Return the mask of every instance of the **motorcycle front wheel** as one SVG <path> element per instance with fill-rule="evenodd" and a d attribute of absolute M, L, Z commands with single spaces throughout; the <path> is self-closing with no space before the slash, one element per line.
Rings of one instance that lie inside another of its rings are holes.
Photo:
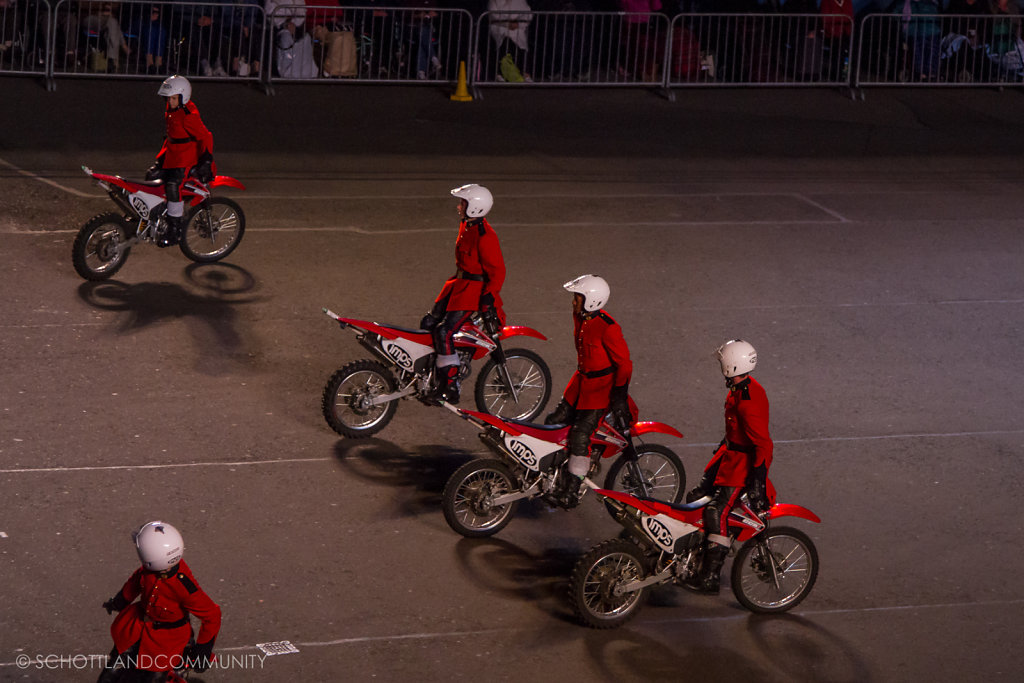
<path fill-rule="evenodd" d="M 494 497 L 511 493 L 518 489 L 516 480 L 509 469 L 502 461 L 495 459 L 478 459 L 465 464 L 450 477 L 443 492 L 443 510 L 446 521 L 453 530 L 462 535 L 471 538 L 486 537 L 497 533 L 511 521 L 519 501 L 496 506 L 490 502 Z"/>
<path fill-rule="evenodd" d="M 197 205 L 190 214 L 180 241 L 180 248 L 184 255 L 195 262 L 204 263 L 216 262 L 226 257 L 237 247 L 245 231 L 245 216 L 240 206 L 232 200 L 221 197 L 213 197 Z"/>
<path fill-rule="evenodd" d="M 684 467 L 679 457 L 669 448 L 656 444 L 644 444 L 636 448 L 638 458 L 635 464 L 622 455 L 617 458 L 609 469 L 605 482 L 605 488 L 626 493 L 635 496 L 643 496 L 642 482 L 646 485 L 648 497 L 667 502 L 676 503 L 680 502 L 685 494 L 686 477 Z"/>
<path fill-rule="evenodd" d="M 640 548 L 631 540 L 616 538 L 597 545 L 578 560 L 571 575 L 569 587 L 570 602 L 577 617 L 584 625 L 599 629 L 607 629 L 619 627 L 634 617 L 641 609 L 646 588 L 628 592 L 622 590 L 623 586 L 633 581 L 643 580 L 648 575 L 648 566 Z"/>
<path fill-rule="evenodd" d="M 379 362 L 368 360 L 353 361 L 335 372 L 325 387 L 322 399 L 322 410 L 324 417 L 333 430 L 344 437 L 355 438 L 368 437 L 382 430 L 392 419 L 397 409 L 397 400 L 375 405 L 371 403 L 374 398 L 394 392 L 396 384 L 389 370 Z"/>
<path fill-rule="evenodd" d="M 122 215 L 115 213 L 104 213 L 91 218 L 78 232 L 72 248 L 72 262 L 77 273 L 83 278 L 90 281 L 101 281 L 113 276 L 123 265 L 128 256 L 128 249 L 118 251 L 118 244 L 129 240 L 129 225 Z"/>
<path fill-rule="evenodd" d="M 535 352 L 525 349 L 510 349 L 505 351 L 506 362 L 504 368 L 491 358 L 483 365 L 478 374 L 475 391 L 475 401 L 478 410 L 505 419 L 532 421 L 542 413 L 551 393 L 551 373 L 545 361 Z M 507 383 L 509 380 L 516 391 L 515 398 Z M 505 369 L 509 374 L 505 378 Z"/>
<path fill-rule="evenodd" d="M 801 602 L 814 587 L 818 571 L 818 556 L 814 544 L 805 533 L 797 529 L 786 527 L 775 527 L 745 543 L 738 552 L 734 560 L 731 573 L 731 582 L 734 595 L 741 605 L 755 613 L 778 613 L 787 611 Z"/>

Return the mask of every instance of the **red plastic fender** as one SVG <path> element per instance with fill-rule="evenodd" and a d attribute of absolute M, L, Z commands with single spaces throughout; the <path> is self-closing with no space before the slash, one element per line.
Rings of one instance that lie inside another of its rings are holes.
<path fill-rule="evenodd" d="M 661 433 L 666 434 L 680 438 L 684 438 L 683 434 L 671 426 L 661 422 L 651 421 L 639 421 L 631 427 L 631 433 L 635 435 L 641 435 L 649 433 Z"/>
<path fill-rule="evenodd" d="M 338 318 L 338 320 L 354 327 L 366 330 L 382 336 L 388 339 L 394 339 L 398 337 L 396 332 L 373 322 L 344 318 Z"/>
<path fill-rule="evenodd" d="M 104 181 L 121 188 L 131 193 L 133 193 L 139 189 L 133 186 L 127 181 L 119 176 L 103 174 L 93 173 L 92 177 L 97 180 Z"/>
<path fill-rule="evenodd" d="M 770 519 L 786 516 L 792 516 L 804 519 L 816 523 L 820 523 L 821 519 L 814 513 L 808 509 L 802 506 L 794 504 L 776 504 L 770 510 Z"/>
<path fill-rule="evenodd" d="M 660 514 L 660 511 L 651 506 L 628 494 L 611 490 L 601 489 L 595 489 L 595 494 L 605 497 L 613 499 L 638 509 L 646 514 L 655 515 Z"/>
<path fill-rule="evenodd" d="M 522 432 L 517 430 L 499 418 L 487 413 L 456 408 L 457 411 L 491 425 L 506 433 L 516 436 L 521 436 Z"/>
<path fill-rule="evenodd" d="M 503 340 L 510 337 L 517 336 L 527 336 L 536 338 L 547 341 L 547 337 L 532 328 L 524 326 L 504 326 L 498 335 L 498 339 Z"/>
<path fill-rule="evenodd" d="M 221 175 L 217 175 L 208 185 L 209 187 L 226 186 L 233 187 L 238 189 L 245 190 L 245 186 L 239 181 L 233 177 Z"/>

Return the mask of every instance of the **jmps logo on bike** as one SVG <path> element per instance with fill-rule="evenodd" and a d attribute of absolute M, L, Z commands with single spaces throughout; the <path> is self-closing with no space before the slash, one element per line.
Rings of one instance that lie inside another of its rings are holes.
<path fill-rule="evenodd" d="M 645 517 L 643 522 L 646 529 L 653 539 L 660 545 L 667 549 L 672 549 L 674 541 L 672 533 L 669 530 L 661 521 L 653 517 Z"/>
<path fill-rule="evenodd" d="M 132 195 L 131 200 L 132 205 L 143 219 L 147 219 L 149 215 L 149 206 L 140 198 Z"/>
<path fill-rule="evenodd" d="M 391 342 L 386 341 L 382 343 L 382 347 L 386 354 L 396 362 L 401 368 L 410 369 L 413 367 L 413 360 L 409 353 L 404 349 L 396 344 Z"/>
<path fill-rule="evenodd" d="M 521 441 L 511 438 L 507 439 L 508 448 L 523 464 L 532 469 L 536 469 L 537 465 L 537 457 L 531 448 Z"/>

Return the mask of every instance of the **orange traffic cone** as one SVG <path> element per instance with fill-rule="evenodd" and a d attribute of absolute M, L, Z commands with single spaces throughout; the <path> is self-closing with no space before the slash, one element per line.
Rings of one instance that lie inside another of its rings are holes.
<path fill-rule="evenodd" d="M 472 101 L 474 99 L 467 89 L 466 74 L 466 68 L 465 61 L 460 61 L 458 76 L 457 87 L 455 93 L 451 95 L 450 99 L 453 101 L 464 102 Z"/>

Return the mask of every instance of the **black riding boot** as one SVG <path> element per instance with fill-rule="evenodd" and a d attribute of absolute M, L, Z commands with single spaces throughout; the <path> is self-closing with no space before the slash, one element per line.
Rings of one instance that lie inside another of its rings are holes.
<path fill-rule="evenodd" d="M 459 375 L 459 365 L 453 365 L 437 369 L 437 378 L 439 387 L 438 396 L 438 400 L 443 400 L 451 404 L 458 404 L 460 398 Z"/>
<path fill-rule="evenodd" d="M 723 563 L 728 553 L 729 549 L 716 543 L 709 543 L 706 539 L 700 571 L 684 582 L 684 587 L 697 593 L 715 595 L 720 592 L 720 575 Z"/>
<path fill-rule="evenodd" d="M 165 228 L 163 233 L 158 236 L 157 243 L 158 247 L 166 247 L 175 245 L 179 242 L 184 220 L 183 216 L 176 216 L 165 215 Z"/>

